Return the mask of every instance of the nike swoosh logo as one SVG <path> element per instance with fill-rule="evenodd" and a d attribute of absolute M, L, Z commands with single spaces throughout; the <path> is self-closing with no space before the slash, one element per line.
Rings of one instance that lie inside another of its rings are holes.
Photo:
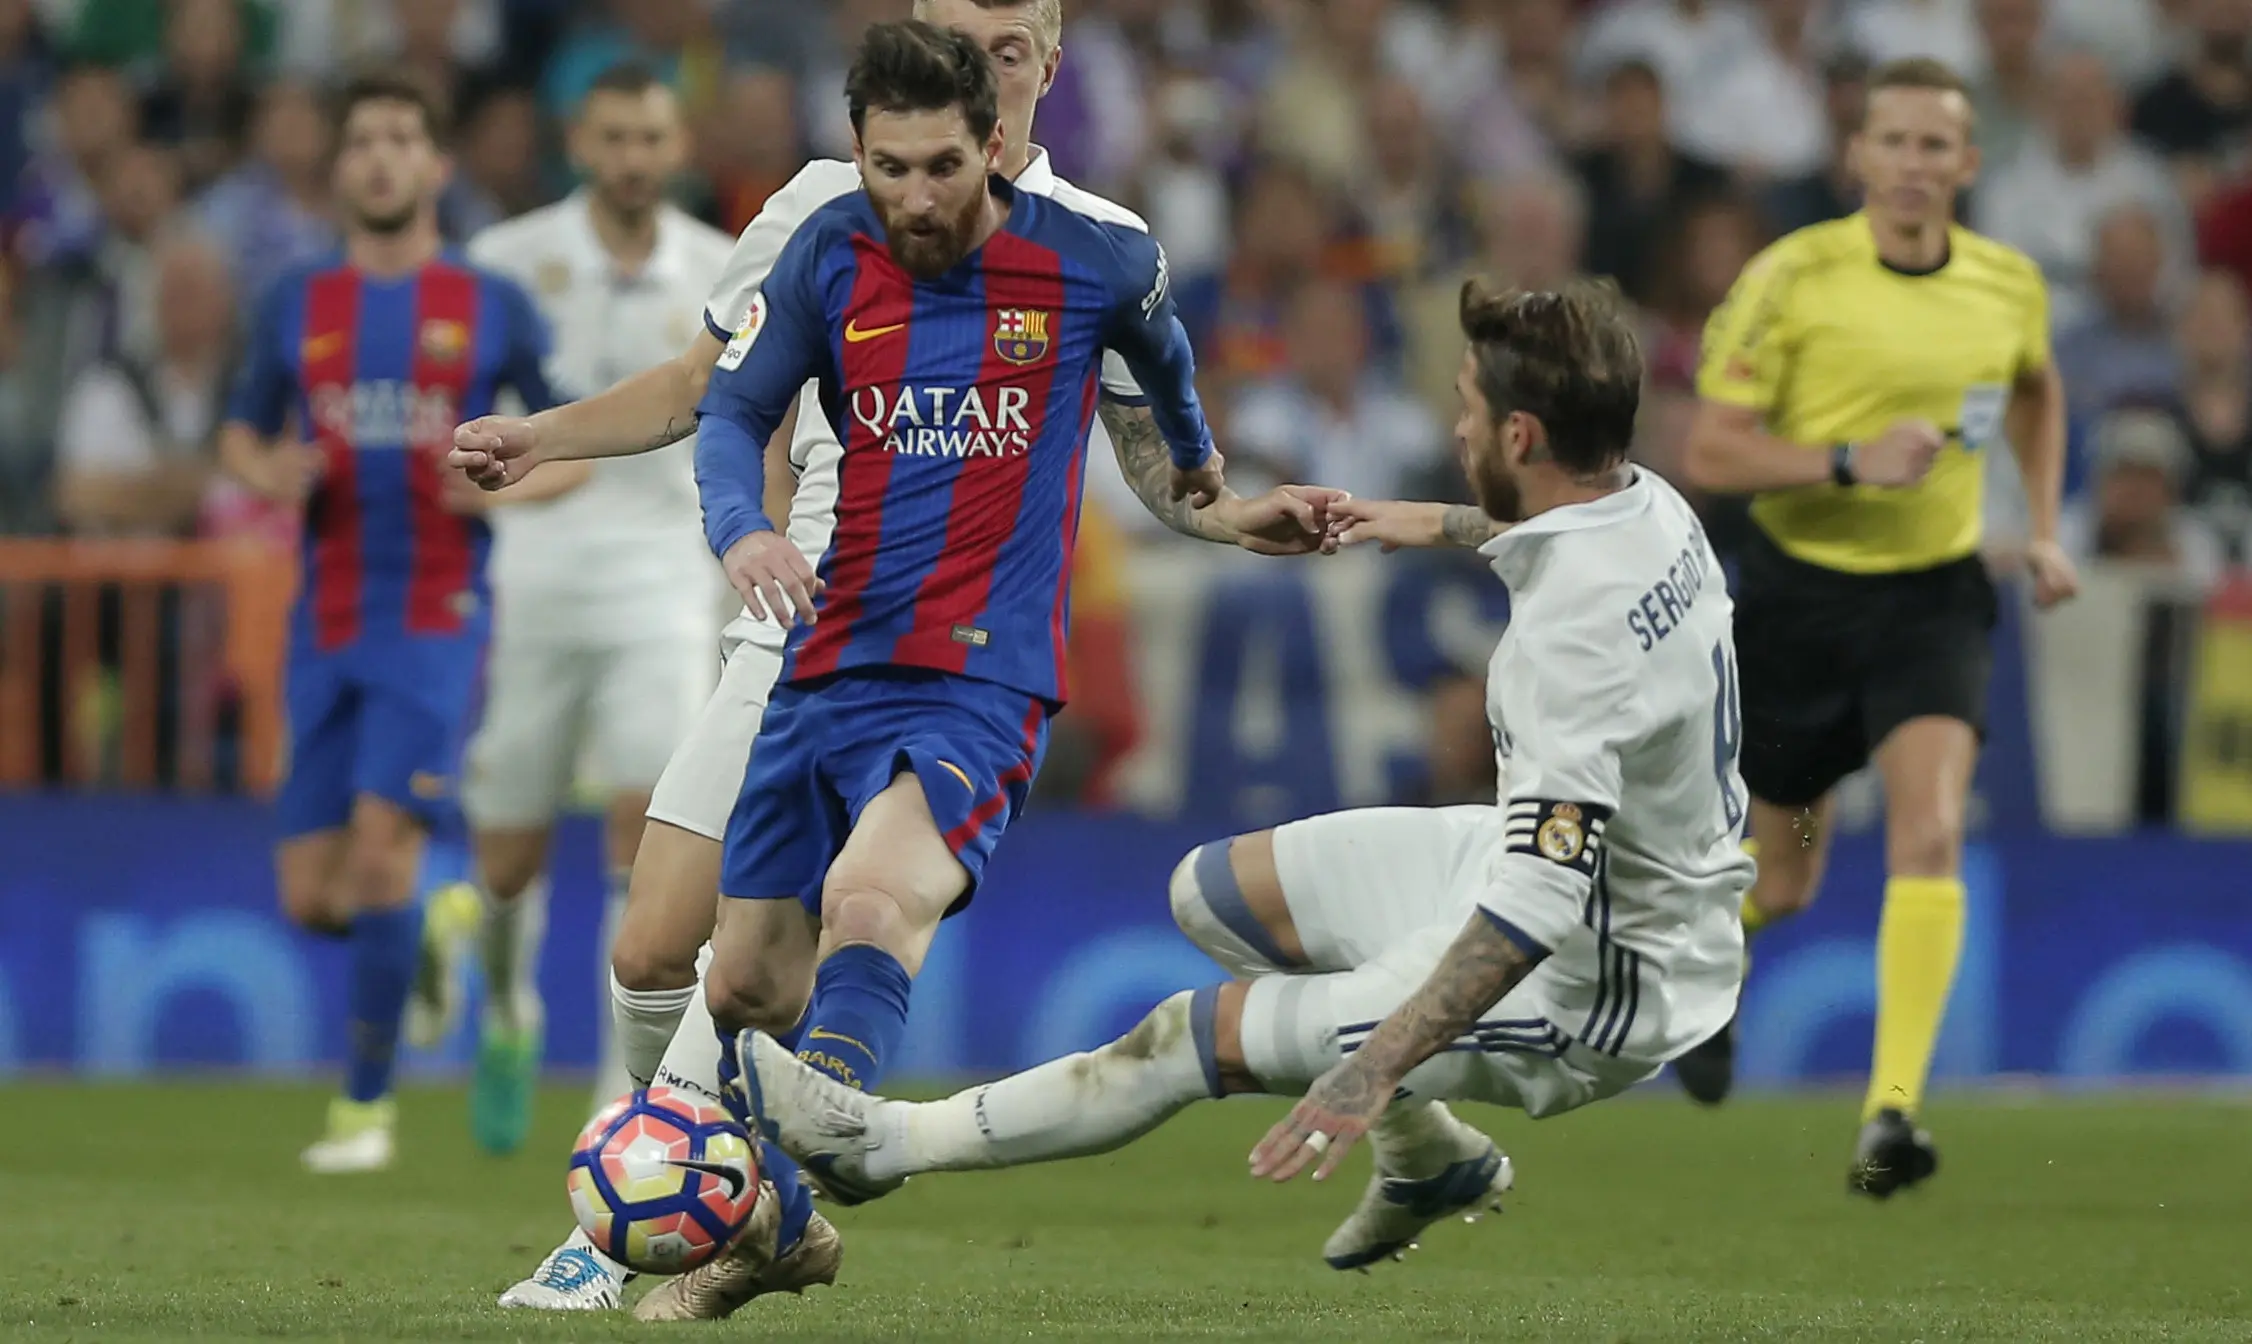
<path fill-rule="evenodd" d="M 699 1172 L 718 1180 L 726 1186 L 730 1200 L 740 1200 L 747 1186 L 746 1177 L 741 1170 L 724 1163 L 685 1159 L 668 1159 L 666 1164 L 682 1169 Z"/>
<path fill-rule="evenodd" d="M 963 786 L 974 794 L 977 788 L 970 778 L 962 769 L 950 762 L 943 760 L 937 760 L 936 764 L 950 773 L 961 782 Z"/>
<path fill-rule="evenodd" d="M 844 331 L 844 338 L 847 343 L 855 344 L 873 340 L 904 329 L 907 324 L 901 323 L 873 328 L 860 328 L 855 321 L 848 323 Z"/>
<path fill-rule="evenodd" d="M 865 1044 L 853 1038 L 817 1027 L 809 1030 L 803 1038 L 807 1041 L 820 1040 L 824 1039 L 840 1041 L 854 1046 L 872 1055 Z"/>

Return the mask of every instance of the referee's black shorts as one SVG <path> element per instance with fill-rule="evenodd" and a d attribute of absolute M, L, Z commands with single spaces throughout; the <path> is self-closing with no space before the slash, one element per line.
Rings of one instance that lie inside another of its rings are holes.
<path fill-rule="evenodd" d="M 1997 595 L 1977 555 L 1926 570 L 1859 575 L 1827 569 L 1790 557 L 1755 525 L 1742 547 L 1734 626 L 1743 712 L 1740 771 L 1753 797 L 1784 808 L 1811 805 L 1861 766 L 1892 729 L 1915 717 L 1942 716 L 1966 722 L 1983 737 Z"/>

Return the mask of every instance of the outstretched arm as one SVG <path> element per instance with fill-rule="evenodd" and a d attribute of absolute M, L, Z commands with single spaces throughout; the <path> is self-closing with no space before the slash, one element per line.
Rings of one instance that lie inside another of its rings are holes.
<path fill-rule="evenodd" d="M 1177 472 L 1164 435 L 1150 407 L 1105 399 L 1098 408 L 1123 476 L 1151 514 L 1175 532 L 1207 541 L 1238 546 L 1263 554 L 1302 554 L 1332 551 L 1336 545 L 1327 535 L 1330 506 L 1346 497 L 1341 492 L 1318 487 L 1284 486 L 1256 498 L 1244 499 L 1222 485 L 1216 498 L 1200 506 L 1193 496 L 1183 497 L 1176 493 Z"/>
<path fill-rule="evenodd" d="M 1273 1128 L 1251 1156 L 1252 1175 L 1282 1181 L 1292 1178 L 1318 1158 L 1325 1158 L 1314 1179 L 1324 1180 L 1387 1108 L 1402 1079 L 1414 1068 L 1466 1033 L 1537 965 L 1546 952 L 1521 947 L 1518 935 L 1482 910 L 1473 916 L 1423 985 L 1380 1024 L 1364 1044 L 1316 1081 L 1293 1111 Z"/>
<path fill-rule="evenodd" d="M 1347 499 L 1331 508 L 1332 525 L 1343 545 L 1376 542 L 1387 552 L 1405 548 L 1451 548 L 1476 549 L 1506 531 L 1509 525 L 1496 520 L 1474 505 Z"/>

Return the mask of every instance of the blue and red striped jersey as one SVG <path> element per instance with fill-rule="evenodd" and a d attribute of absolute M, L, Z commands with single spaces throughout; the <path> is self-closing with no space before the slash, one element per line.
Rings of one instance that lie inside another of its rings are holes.
<path fill-rule="evenodd" d="M 483 520 L 444 508 L 440 482 L 455 425 L 491 411 L 499 387 L 512 387 L 532 411 L 556 404 L 542 371 L 549 335 L 532 302 L 516 285 L 449 252 L 411 274 L 391 278 L 364 273 L 336 256 L 283 275 L 265 297 L 230 404 L 229 417 L 270 438 L 289 428 L 325 454 L 324 468 L 306 513 L 293 635 L 300 646 L 328 653 L 372 641 L 462 633 L 481 619 L 489 604 L 483 572 L 491 534 Z"/>
<path fill-rule="evenodd" d="M 812 215 L 785 246 L 743 323 L 720 357 L 699 413 L 697 472 L 709 539 L 716 554 L 769 524 L 760 511 L 763 448 L 809 378 L 843 446 L 835 537 L 821 562 L 816 624 L 793 631 L 783 676 L 801 682 L 851 667 L 892 665 L 934 669 L 995 682 L 1060 705 L 1065 698 L 1064 646 L 1083 468 L 1105 349 L 1117 350 L 1137 378 L 1178 465 L 1201 466 L 1213 447 L 1195 390 L 1193 353 L 1173 312 L 1163 250 L 1144 231 L 1092 219 L 996 180 L 991 189 L 1009 208 L 1004 226 L 946 276 L 919 282 L 892 261 L 877 212 L 863 191 L 839 198 Z"/>

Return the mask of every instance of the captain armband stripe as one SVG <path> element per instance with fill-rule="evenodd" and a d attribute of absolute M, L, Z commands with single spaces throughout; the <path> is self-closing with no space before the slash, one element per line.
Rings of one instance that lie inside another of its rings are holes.
<path fill-rule="evenodd" d="M 1535 798 L 1511 799 L 1504 809 L 1505 852 L 1534 856 L 1592 879 L 1611 809 L 1599 804 Z"/>

